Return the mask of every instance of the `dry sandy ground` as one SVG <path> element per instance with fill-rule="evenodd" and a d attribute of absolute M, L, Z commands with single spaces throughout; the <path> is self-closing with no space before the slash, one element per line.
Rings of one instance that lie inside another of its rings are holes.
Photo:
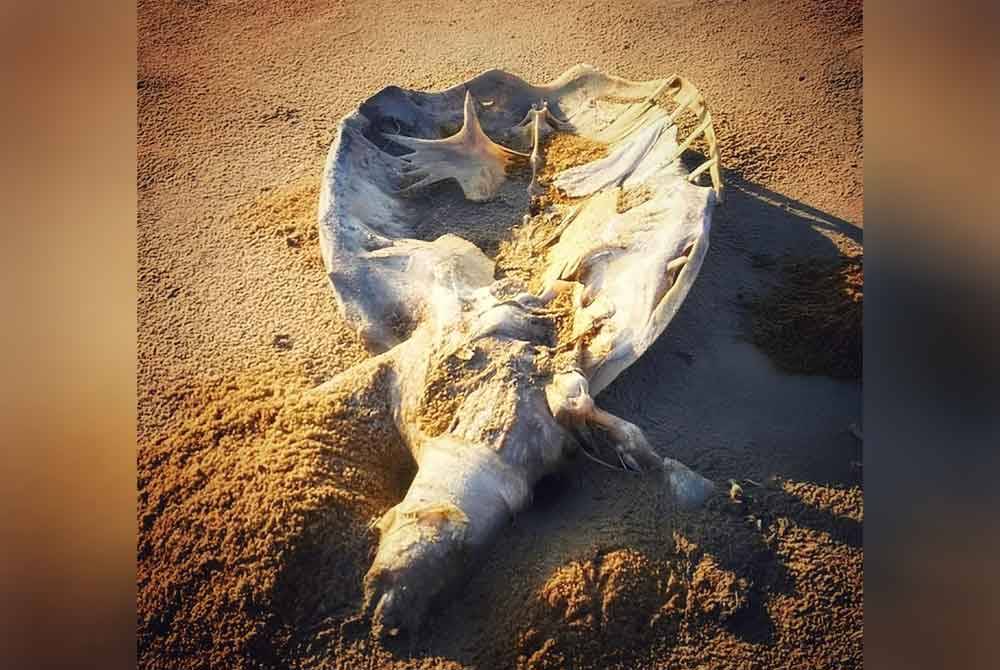
<path fill-rule="evenodd" d="M 745 302 L 778 280 L 769 258 L 785 253 L 833 256 L 849 240 L 860 241 L 862 220 L 861 2 L 813 1 L 555 3 L 314 2 L 140 1 L 138 102 L 139 129 L 139 464 L 138 629 L 141 668 L 245 667 L 762 667 L 861 667 L 863 496 L 859 470 L 860 446 L 846 428 L 860 419 L 860 384 L 783 373 L 748 342 Z M 365 359 L 359 340 L 341 324 L 321 266 L 313 224 L 318 178 L 337 120 L 384 85 L 442 89 L 494 66 L 542 82 L 580 61 L 635 80 L 681 73 L 699 86 L 713 110 L 729 187 L 727 203 L 717 216 L 711 252 L 683 311 L 651 350 L 601 397 L 606 407 L 644 427 L 655 446 L 718 481 L 751 479 L 741 503 L 720 498 L 692 515 L 670 512 L 646 481 L 580 464 L 539 487 L 535 506 L 503 535 L 495 551 L 435 614 L 422 636 L 382 645 L 368 641 L 363 625 L 349 622 L 375 538 L 365 525 L 402 495 L 409 474 L 398 455 L 398 438 L 381 421 L 378 369 L 362 369 L 357 384 L 318 404 L 300 391 Z"/>

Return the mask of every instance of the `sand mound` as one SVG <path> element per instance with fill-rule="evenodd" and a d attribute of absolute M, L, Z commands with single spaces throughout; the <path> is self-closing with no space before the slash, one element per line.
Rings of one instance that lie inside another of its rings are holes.
<path fill-rule="evenodd" d="M 742 667 L 839 667 L 857 664 L 861 650 L 856 635 L 863 592 L 860 585 L 862 494 L 860 489 L 843 489 L 775 479 L 762 486 L 745 485 L 745 493 L 738 501 L 721 494 L 698 512 L 677 512 L 655 522 L 665 528 L 623 533 L 616 539 L 622 543 L 554 566 L 532 590 L 512 570 L 508 587 L 521 592 L 503 605 L 513 622 L 514 659 L 496 653 L 481 667 L 558 668 L 654 667 L 668 657 L 676 667 Z"/>
<path fill-rule="evenodd" d="M 859 378 L 862 370 L 863 282 L 863 252 L 857 248 L 837 260 L 819 258 L 786 258 L 779 262 L 780 284 L 768 294 L 754 301 L 750 307 L 753 315 L 752 334 L 754 343 L 767 353 L 780 367 L 791 372 L 809 374 L 823 374 L 843 378 Z"/>
<path fill-rule="evenodd" d="M 283 664 L 304 624 L 350 615 L 360 600 L 361 577 L 369 562 L 375 539 L 367 524 L 401 496 L 413 472 L 385 406 L 385 369 L 368 363 L 355 369 L 332 394 L 310 394 L 294 376 L 267 371 L 205 388 L 185 399 L 186 415 L 171 432 L 139 449 L 138 646 L 142 668 L 235 667 Z"/>
<path fill-rule="evenodd" d="M 723 623 L 747 604 L 749 582 L 722 568 L 711 555 L 702 553 L 699 547 L 678 536 L 675 540 L 680 553 L 654 558 L 628 547 L 599 554 L 590 560 L 573 562 L 556 570 L 542 588 L 530 610 L 529 623 L 517 637 L 518 654 L 517 666 L 526 670 L 572 667 L 590 667 L 594 658 L 627 664 L 636 662 L 656 648 L 677 638 L 683 622 L 707 618 Z"/>
<path fill-rule="evenodd" d="M 675 567 L 667 561 L 653 560 L 631 549 L 618 549 L 586 561 L 571 563 L 557 570 L 542 588 L 529 616 L 530 624 L 518 637 L 518 667 L 533 670 L 579 666 L 596 655 L 604 654 L 611 658 L 624 656 L 647 636 L 666 632 L 684 612 L 684 594 Z"/>

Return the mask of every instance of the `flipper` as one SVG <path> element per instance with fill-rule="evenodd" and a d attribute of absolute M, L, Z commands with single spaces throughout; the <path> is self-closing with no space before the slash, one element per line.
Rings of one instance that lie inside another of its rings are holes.
<path fill-rule="evenodd" d="M 595 426 L 605 431 L 611 440 L 617 457 L 624 469 L 645 473 L 660 473 L 674 497 L 675 502 L 682 507 L 691 508 L 701 505 L 715 491 L 715 485 L 709 480 L 672 458 L 659 456 L 651 446 L 639 427 L 598 407 L 589 393 L 589 387 L 586 379 L 578 370 L 558 374 L 546 388 L 546 397 L 551 411 L 558 421 L 569 429 L 575 426 Z"/>

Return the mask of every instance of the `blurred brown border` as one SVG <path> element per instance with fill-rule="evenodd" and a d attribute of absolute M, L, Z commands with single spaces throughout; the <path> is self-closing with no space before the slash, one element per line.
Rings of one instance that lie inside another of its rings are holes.
<path fill-rule="evenodd" d="M 135 318 L 136 292 L 135 217 L 135 108 L 136 5 L 116 2 L 0 3 L 0 68 L 3 79 L 3 179 L 7 209 L 2 219 L 5 285 L 3 422 L 5 428 L 0 551 L 1 615 L 0 663 L 3 667 L 134 666 L 135 540 Z"/>
<path fill-rule="evenodd" d="M 1000 617 L 996 512 L 1000 496 L 996 481 L 1000 457 L 1000 294 L 997 168 L 993 165 L 999 147 L 996 119 L 1000 96 L 997 42 L 1000 8 L 996 2 L 897 1 L 865 3 L 866 268 L 864 362 L 866 663 L 879 668 L 995 667 L 999 643 L 993 630 Z"/>
<path fill-rule="evenodd" d="M 113 2 L 65 3 L 59 6 L 7 1 L 0 5 L 0 57 L 4 87 L 3 180 L 9 205 L 3 220 L 5 381 L 1 414 L 6 428 L 0 567 L 2 626 L 0 660 L 4 667 L 130 666 L 134 665 L 135 438 L 135 5 Z M 998 650 L 990 623 L 1000 619 L 995 546 L 998 449 L 998 250 L 995 156 L 998 99 L 996 37 L 1000 9 L 991 2 L 895 2 L 866 3 L 866 280 L 865 418 L 867 651 L 872 667 L 991 667 Z"/>

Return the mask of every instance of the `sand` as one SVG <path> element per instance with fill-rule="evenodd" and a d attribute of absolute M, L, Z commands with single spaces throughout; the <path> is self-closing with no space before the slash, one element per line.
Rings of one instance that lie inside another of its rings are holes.
<path fill-rule="evenodd" d="M 403 494 L 414 469 L 390 417 L 386 399 L 386 368 L 363 365 L 331 394 L 310 394 L 294 374 L 263 368 L 202 388 L 186 398 L 176 429 L 140 449 L 138 466 L 139 510 L 138 575 L 139 659 L 140 667 L 239 667 L 250 660 L 282 665 L 300 639 L 301 627 L 324 615 L 351 616 L 360 597 L 361 578 L 370 561 L 371 523 Z"/>
<path fill-rule="evenodd" d="M 753 314 L 753 341 L 783 369 L 793 373 L 829 375 L 835 377 L 860 378 L 862 370 L 863 310 L 863 253 L 855 246 L 841 258 L 759 258 L 759 263 L 776 263 L 779 268 L 778 283 L 770 292 L 754 299 L 751 306 Z"/>
<path fill-rule="evenodd" d="M 861 446 L 847 428 L 860 420 L 860 383 L 785 372 L 754 345 L 748 304 L 783 282 L 779 266 L 753 262 L 762 256 L 836 259 L 848 240 L 860 241 L 863 214 L 861 108 L 861 11 L 859 2 L 595 3 L 577 1 L 544 5 L 482 2 L 457 12 L 436 3 L 140 2 L 138 71 L 139 417 L 138 665 L 145 668 L 272 667 L 321 668 L 861 667 L 863 626 Z M 713 111 L 729 188 L 699 280 L 667 333 L 599 399 L 607 409 L 641 425 L 659 452 L 680 459 L 717 481 L 740 480 L 744 497 L 721 496 L 696 513 L 674 511 L 652 482 L 580 462 L 538 486 L 534 507 L 516 521 L 417 637 L 377 645 L 351 616 L 377 538 L 367 524 L 401 497 L 413 469 L 384 413 L 379 369 L 371 367 L 331 397 L 315 398 L 304 391 L 365 359 L 362 343 L 340 320 L 322 268 L 311 222 L 323 159 L 338 119 L 385 84 L 437 90 L 495 66 L 541 82 L 579 61 L 637 80 L 679 72 L 700 87 Z"/>

